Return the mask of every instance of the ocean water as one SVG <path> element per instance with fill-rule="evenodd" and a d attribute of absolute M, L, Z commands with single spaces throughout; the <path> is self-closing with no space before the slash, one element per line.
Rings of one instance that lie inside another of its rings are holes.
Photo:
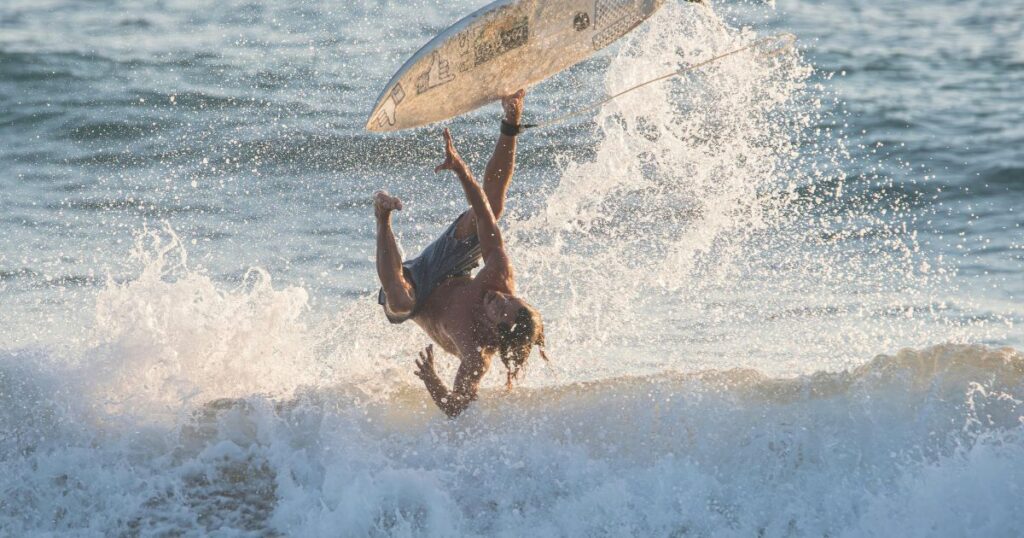
<path fill-rule="evenodd" d="M 384 187 L 407 202 L 395 225 L 407 253 L 423 248 L 465 205 L 456 181 L 431 172 L 441 156 L 440 126 L 383 136 L 361 130 L 375 97 L 405 57 L 481 1 L 323 2 L 156 0 L 6 0 L 0 11 L 0 536 L 1024 536 L 1024 215 L 1024 5 L 1019 2 L 713 2 L 709 9 L 677 1 L 612 48 L 531 90 L 526 120 L 548 120 L 650 78 L 784 31 L 797 35 L 797 49 L 777 57 L 741 53 L 701 71 L 628 95 L 574 121 L 524 135 L 504 225 L 523 294 L 545 314 L 552 362 L 531 364 L 522 385 L 507 393 L 497 371 L 488 376 L 480 401 L 455 422 L 442 417 L 412 373 L 412 359 L 428 340 L 416 327 L 388 325 L 376 304 L 371 193 Z M 483 169 L 501 114 L 494 105 L 448 123 L 471 166 Z M 454 374 L 455 358 L 441 357 L 442 377 Z"/>

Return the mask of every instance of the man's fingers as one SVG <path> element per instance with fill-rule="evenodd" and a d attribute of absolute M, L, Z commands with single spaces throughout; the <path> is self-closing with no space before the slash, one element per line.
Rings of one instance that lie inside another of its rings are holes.
<path fill-rule="evenodd" d="M 433 368 L 433 346 L 430 345 L 422 351 L 419 352 L 419 359 L 415 360 L 415 363 L 418 369 L 419 369 L 417 375 L 425 374 L 428 371 Z"/>

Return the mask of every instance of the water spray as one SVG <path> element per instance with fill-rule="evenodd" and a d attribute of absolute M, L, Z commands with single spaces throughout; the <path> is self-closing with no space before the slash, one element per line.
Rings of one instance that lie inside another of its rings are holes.
<path fill-rule="evenodd" d="M 751 51 L 763 58 L 771 58 L 780 56 L 789 52 L 794 48 L 796 41 L 796 36 L 789 33 L 781 33 L 761 39 L 747 45 L 716 56 L 709 59 L 657 77 L 631 87 L 608 97 L 603 100 L 548 121 L 535 124 L 524 124 L 521 129 L 531 129 L 544 128 L 561 123 L 571 118 L 593 111 L 614 100 L 653 84 L 687 74 L 746 51 Z"/>

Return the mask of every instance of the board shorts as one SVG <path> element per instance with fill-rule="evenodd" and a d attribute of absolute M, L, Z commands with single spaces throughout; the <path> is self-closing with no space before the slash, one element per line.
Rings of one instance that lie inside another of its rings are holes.
<path fill-rule="evenodd" d="M 394 324 L 400 324 L 415 316 L 434 290 L 442 283 L 450 278 L 468 276 L 478 266 L 482 256 L 478 236 L 474 234 L 461 241 L 456 238 L 456 229 L 459 219 L 457 218 L 446 230 L 417 257 L 403 262 L 403 272 L 406 279 L 413 287 L 415 306 L 409 314 L 401 317 L 392 316 L 386 307 L 387 301 L 385 292 L 382 287 L 378 294 L 378 302 L 384 309 L 389 321 Z"/>

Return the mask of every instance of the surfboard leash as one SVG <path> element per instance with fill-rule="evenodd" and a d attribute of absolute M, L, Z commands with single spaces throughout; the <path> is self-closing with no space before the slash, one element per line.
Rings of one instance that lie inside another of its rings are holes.
<path fill-rule="evenodd" d="M 747 45 L 690 66 L 665 74 L 629 88 L 590 105 L 553 119 L 535 124 L 523 124 L 519 126 L 521 131 L 546 128 L 563 122 L 574 117 L 593 111 L 616 99 L 650 85 L 694 71 L 740 53 L 773 43 L 777 45 L 763 52 L 764 57 L 772 57 L 780 55 L 792 49 L 796 41 L 796 36 L 789 33 L 783 33 L 764 38 Z"/>

